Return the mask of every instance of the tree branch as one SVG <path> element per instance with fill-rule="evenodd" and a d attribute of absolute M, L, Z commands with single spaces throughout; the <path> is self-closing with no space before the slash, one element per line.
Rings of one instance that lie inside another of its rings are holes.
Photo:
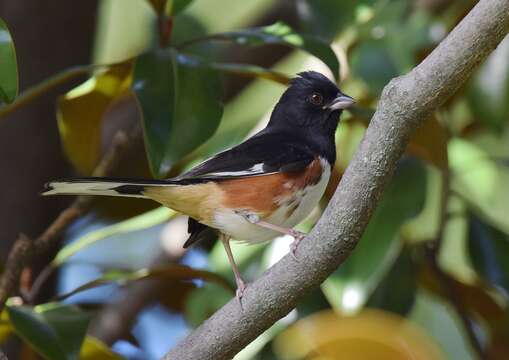
<path fill-rule="evenodd" d="M 66 229 L 69 224 L 77 218 L 87 212 L 92 202 L 93 197 L 89 196 L 78 196 L 69 207 L 62 211 L 49 227 L 38 237 L 33 241 L 21 233 L 16 240 L 9 254 L 8 261 L 0 279 L 0 312 L 1 312 L 8 297 L 13 295 L 17 291 L 19 283 L 19 279 L 22 269 L 30 264 L 35 256 L 43 254 L 58 242 L 60 233 Z M 129 144 L 130 137 L 121 130 L 115 136 L 110 147 L 101 160 L 94 171 L 93 176 L 104 176 L 108 174 L 116 164 L 125 148 Z"/>
<path fill-rule="evenodd" d="M 243 298 L 243 311 L 234 298 L 169 352 L 164 359 L 222 359 L 231 358 L 276 321 L 291 311 L 302 297 L 316 287 L 348 257 L 360 238 L 379 199 L 394 170 L 396 162 L 402 154 L 411 135 L 433 111 L 444 103 L 466 80 L 476 68 L 506 35 L 509 29 L 509 0 L 481 0 L 463 20 L 426 59 L 408 74 L 392 80 L 384 89 L 377 109 L 356 154 L 345 173 L 335 194 L 317 225 L 300 245 L 297 252 L 298 261 L 287 255 L 247 288 Z"/>

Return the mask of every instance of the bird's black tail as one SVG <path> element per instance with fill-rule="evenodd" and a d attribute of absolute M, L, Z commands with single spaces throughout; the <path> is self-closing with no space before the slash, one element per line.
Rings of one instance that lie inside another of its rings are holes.
<path fill-rule="evenodd" d="M 115 178 L 96 178 L 91 177 L 87 178 L 75 178 L 53 181 L 45 185 L 45 189 L 41 195 L 97 195 L 110 196 L 131 197 L 146 198 L 143 192 L 146 187 L 177 185 L 170 180 L 142 180 Z"/>

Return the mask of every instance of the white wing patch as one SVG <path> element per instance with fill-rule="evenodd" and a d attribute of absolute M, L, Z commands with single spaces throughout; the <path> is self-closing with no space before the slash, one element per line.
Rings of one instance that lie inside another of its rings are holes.
<path fill-rule="evenodd" d="M 266 175 L 276 173 L 274 172 L 264 172 L 264 163 L 258 163 L 249 168 L 236 171 L 225 171 L 211 172 L 198 175 L 190 176 L 192 178 L 213 178 L 234 177 L 250 176 L 257 175 Z"/>
<path fill-rule="evenodd" d="M 233 177 L 250 175 L 265 174 L 267 173 L 263 171 L 264 164 L 262 163 L 258 163 L 247 169 L 237 171 L 215 172 L 210 173 L 199 176 L 202 177 Z"/>

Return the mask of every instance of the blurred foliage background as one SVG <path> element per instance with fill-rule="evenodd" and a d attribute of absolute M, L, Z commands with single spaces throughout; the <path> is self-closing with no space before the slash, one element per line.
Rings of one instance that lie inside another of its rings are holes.
<path fill-rule="evenodd" d="M 303 70 L 318 70 L 337 80 L 344 92 L 356 98 L 359 105 L 344 115 L 337 132 L 338 159 L 333 178 L 320 207 L 298 228 L 309 231 L 332 195 L 369 122 L 383 86 L 392 78 L 408 71 L 422 60 L 475 5 L 474 0 L 279 0 L 112 0 L 68 2 L 61 0 L 43 6 L 36 1 L 0 2 L 0 159 L 2 199 L 0 210 L 3 261 L 19 231 L 35 237 L 72 201 L 68 198 L 40 199 L 37 195 L 45 181 L 71 175 L 90 175 L 113 154 L 115 159 L 111 176 L 163 178 L 173 176 L 222 149 L 232 146 L 263 126 L 289 78 Z M 412 139 L 392 181 L 353 255 L 299 306 L 237 355 L 235 359 L 505 359 L 509 358 L 509 42 L 507 38 L 466 85 L 432 116 Z M 187 218 L 143 200 L 96 198 L 90 211 L 69 226 L 58 244 L 22 271 L 19 296 L 10 297 L 0 319 L 0 346 L 12 359 L 157 359 L 232 297 L 233 278 L 222 246 L 212 239 L 186 251 L 181 247 L 187 236 Z M 291 239 L 284 236 L 264 245 L 233 245 L 234 254 L 247 280 L 255 279 L 287 252 Z"/>

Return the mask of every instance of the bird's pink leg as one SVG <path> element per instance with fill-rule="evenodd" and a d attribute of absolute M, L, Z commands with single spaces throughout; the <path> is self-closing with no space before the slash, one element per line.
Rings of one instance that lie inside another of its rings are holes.
<path fill-rule="evenodd" d="M 306 234 L 292 228 L 288 228 L 281 226 L 272 224 L 262 220 L 256 215 L 252 214 L 240 214 L 248 221 L 253 224 L 257 225 L 261 227 L 269 229 L 283 234 L 293 236 L 294 240 L 290 247 L 291 252 L 292 256 L 296 259 L 296 251 L 298 246 L 301 241 L 305 238 Z"/>
<path fill-rule="evenodd" d="M 220 233 L 220 238 L 223 244 L 229 260 L 231 266 L 234 274 L 237 286 L 236 296 L 242 309 L 242 304 L 241 300 L 244 292 L 246 288 L 246 285 L 241 276 L 236 264 L 231 250 L 229 240 L 230 242 L 230 237 Z"/>

